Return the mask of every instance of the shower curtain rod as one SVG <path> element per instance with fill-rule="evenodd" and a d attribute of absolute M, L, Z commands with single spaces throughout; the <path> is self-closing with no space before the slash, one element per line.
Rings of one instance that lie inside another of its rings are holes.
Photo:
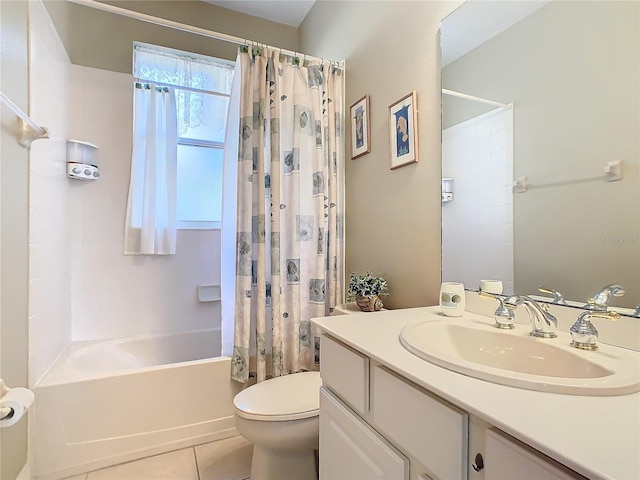
<path fill-rule="evenodd" d="M 217 32 L 210 30 L 165 19 L 142 13 L 136 12 L 123 8 L 99 2 L 95 0 L 67 0 L 73 3 L 115 14 L 157 25 L 210 38 L 240 45 L 247 45 L 254 44 L 258 46 L 265 45 L 258 42 Z M 326 61 L 336 65 L 341 69 L 342 63 L 288 50 L 278 47 L 269 47 L 279 49 L 281 53 L 295 57 L 302 56 L 307 59 Z"/>
<path fill-rule="evenodd" d="M 442 88 L 442 94 L 456 97 L 465 99 L 496 106 L 508 108 L 512 108 L 513 104 L 506 104 L 474 96 Z"/>

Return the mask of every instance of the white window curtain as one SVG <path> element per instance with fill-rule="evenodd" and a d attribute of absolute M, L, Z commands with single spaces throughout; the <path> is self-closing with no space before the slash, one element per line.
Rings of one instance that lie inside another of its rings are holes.
<path fill-rule="evenodd" d="M 134 137 L 128 200 L 125 226 L 124 253 L 134 255 L 170 255 L 176 253 L 176 192 L 177 148 L 177 122 L 175 97 L 173 89 L 156 87 L 152 84 L 144 84 L 136 83 L 134 90 Z"/>
<path fill-rule="evenodd" d="M 224 141 L 223 137 L 228 101 L 227 95 L 230 93 L 233 80 L 234 65 L 220 61 L 214 61 L 210 58 L 201 58 L 195 54 L 182 55 L 177 51 L 135 45 L 134 75 L 137 80 L 172 85 L 176 87 L 176 99 L 178 135 L 185 135 L 188 131 L 204 125 L 220 131 L 219 141 Z M 223 95 L 210 95 L 200 91 L 221 93 Z"/>

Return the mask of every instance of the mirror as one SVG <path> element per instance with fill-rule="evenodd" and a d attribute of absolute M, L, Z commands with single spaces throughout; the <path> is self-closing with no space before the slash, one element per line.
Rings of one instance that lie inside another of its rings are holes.
<path fill-rule="evenodd" d="M 552 302 L 552 296 L 538 291 L 539 285 L 559 291 L 571 305 L 582 306 L 607 284 L 621 284 L 626 295 L 612 298 L 609 304 L 629 316 L 640 302 L 640 171 L 640 2 L 509 1 L 467 1 L 443 20 L 441 32 L 443 101 L 443 190 L 443 281 L 461 281 L 470 289 L 477 289 L 481 279 L 496 278 L 503 281 L 504 293 L 531 294 Z"/>

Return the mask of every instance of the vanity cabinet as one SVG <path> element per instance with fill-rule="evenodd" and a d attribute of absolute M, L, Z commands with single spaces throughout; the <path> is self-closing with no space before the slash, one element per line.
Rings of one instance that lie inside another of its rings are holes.
<path fill-rule="evenodd" d="M 320 431 L 319 472 L 321 480 L 391 479 L 396 480 L 527 480 L 563 480 L 584 478 L 549 458 L 419 386 L 353 348 L 323 333 L 321 341 L 322 358 L 320 367 L 323 384 L 320 396 Z"/>
<path fill-rule="evenodd" d="M 338 479 L 348 480 L 359 479 L 467 479 L 468 414 L 421 389 L 355 350 L 325 335 L 321 341 L 321 374 L 323 382 L 320 407 L 320 476 L 321 480 Z"/>
<path fill-rule="evenodd" d="M 325 387 L 321 387 L 320 400 L 320 478 L 328 480 L 348 479 L 352 480 L 397 479 L 409 479 L 409 460 L 356 415 Z"/>
<path fill-rule="evenodd" d="M 584 477 L 543 455 L 517 440 L 494 428 L 488 428 L 485 434 L 485 480 L 506 480 L 510 479 L 531 480 L 569 480 L 584 479 Z"/>

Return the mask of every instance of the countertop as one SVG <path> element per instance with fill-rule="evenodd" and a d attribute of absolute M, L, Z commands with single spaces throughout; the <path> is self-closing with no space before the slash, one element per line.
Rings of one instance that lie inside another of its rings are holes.
<path fill-rule="evenodd" d="M 311 321 L 323 331 L 381 363 L 408 379 L 511 435 L 588 478 L 597 479 L 640 480 L 640 393 L 603 397 L 568 395 L 534 391 L 501 385 L 463 375 L 437 366 L 410 353 L 400 343 L 400 332 L 404 326 L 435 314 L 441 316 L 438 306 L 370 313 L 316 318 Z M 492 320 L 467 311 L 466 315 L 482 320 Z"/>

